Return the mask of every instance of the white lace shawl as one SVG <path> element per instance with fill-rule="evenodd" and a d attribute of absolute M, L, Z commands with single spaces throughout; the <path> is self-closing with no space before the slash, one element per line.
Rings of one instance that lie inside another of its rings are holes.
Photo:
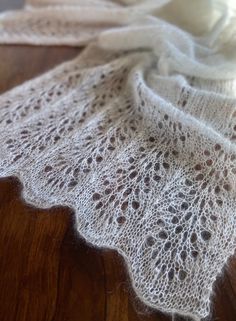
<path fill-rule="evenodd" d="M 177 313 L 190 316 L 197 320 L 209 314 L 213 283 L 236 246 L 236 28 L 234 7 L 227 1 L 186 0 L 124 1 L 88 0 L 67 0 L 67 5 L 61 0 L 31 0 L 31 5 L 20 11 L 0 14 L 0 42 L 41 45 L 88 45 L 80 56 L 0 96 L 0 177 L 17 176 L 24 186 L 23 197 L 29 203 L 44 208 L 56 205 L 66 205 L 74 209 L 76 216 L 76 229 L 87 241 L 96 246 L 116 249 L 125 259 L 136 295 L 147 305 L 168 313 Z"/>

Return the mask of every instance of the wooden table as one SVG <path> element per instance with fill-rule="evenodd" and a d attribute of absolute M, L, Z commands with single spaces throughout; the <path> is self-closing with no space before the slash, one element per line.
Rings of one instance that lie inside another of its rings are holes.
<path fill-rule="evenodd" d="M 40 210 L 27 205 L 21 199 L 21 183 L 14 178 L 0 179 L 0 321 L 124 321 L 170 321 L 170 318 L 158 312 L 148 309 L 139 302 L 132 291 L 127 273 L 122 259 L 116 252 L 108 250 L 99 250 L 88 245 L 79 236 L 73 227 L 74 216 L 71 210 L 67 208 L 55 208 L 48 210 Z M 1 93 L 24 81 L 45 71 L 55 65 L 78 54 L 79 50 L 75 48 L 53 48 L 18 46 L 1 46 L 0 51 L 0 89 Z M 219 278 L 214 290 L 213 307 L 212 315 L 207 321 L 236 321 L 236 258 L 230 260 L 223 277 Z M 180 321 L 180 316 L 172 319 Z"/>

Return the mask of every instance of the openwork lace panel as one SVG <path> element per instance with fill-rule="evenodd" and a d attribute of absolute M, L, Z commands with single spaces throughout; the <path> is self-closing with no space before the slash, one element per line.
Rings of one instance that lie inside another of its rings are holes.
<path fill-rule="evenodd" d="M 22 11 L 5 13 L 0 16 L 0 42 L 5 43 L 87 45 L 82 54 L 72 61 L 63 64 L 45 74 L 0 96 L 0 177 L 17 176 L 24 186 L 23 196 L 28 203 L 45 208 L 55 205 L 67 205 L 75 210 L 77 230 L 86 240 L 96 246 L 116 249 L 125 259 L 135 293 L 145 304 L 168 313 L 177 313 L 190 316 L 198 320 L 208 315 L 213 284 L 229 256 L 233 254 L 236 244 L 236 63 L 235 21 L 233 8 L 222 1 L 129 1 L 69 0 L 66 7 L 61 0 L 34 1 Z"/>

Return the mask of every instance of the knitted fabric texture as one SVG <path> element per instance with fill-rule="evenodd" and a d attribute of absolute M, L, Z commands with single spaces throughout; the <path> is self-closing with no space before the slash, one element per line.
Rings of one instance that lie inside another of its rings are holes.
<path fill-rule="evenodd" d="M 76 229 L 87 241 L 96 246 L 116 249 L 124 257 L 136 295 L 147 305 L 168 313 L 178 313 L 198 320 L 210 314 L 210 300 L 214 282 L 236 246 L 236 66 L 236 30 L 234 8 L 225 1 L 186 0 L 124 1 L 88 0 L 67 0 L 66 7 L 61 0 L 32 1 L 24 10 L 0 14 L 0 43 L 22 43 L 42 45 L 87 45 L 82 54 L 72 61 L 63 64 L 43 75 L 11 90 L 0 97 L 0 177 L 17 176 L 24 186 L 23 197 L 29 203 L 44 208 L 56 205 L 66 205 L 74 209 L 76 217 Z"/>

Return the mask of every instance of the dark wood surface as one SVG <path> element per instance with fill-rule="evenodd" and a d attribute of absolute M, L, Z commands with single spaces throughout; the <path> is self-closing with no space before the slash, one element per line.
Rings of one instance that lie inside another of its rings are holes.
<path fill-rule="evenodd" d="M 170 321 L 170 318 L 158 312 L 150 310 L 140 304 L 131 289 L 128 276 L 122 258 L 114 251 L 96 249 L 86 244 L 74 229 L 74 214 L 69 208 L 55 208 L 47 210 L 42 210 L 26 205 L 21 198 L 21 184 L 14 178 L 0 179 L 0 321 L 142 321 Z M 18 46 L 0 46 L 0 89 L 1 93 L 24 81 L 45 71 L 55 65 L 78 54 L 79 50 L 74 48 L 53 48 Z M 213 311 L 208 321 L 236 321 L 236 259 L 232 257 L 222 277 L 218 279 L 214 290 Z M 183 320 L 175 316 L 172 320 L 177 321 Z"/>

